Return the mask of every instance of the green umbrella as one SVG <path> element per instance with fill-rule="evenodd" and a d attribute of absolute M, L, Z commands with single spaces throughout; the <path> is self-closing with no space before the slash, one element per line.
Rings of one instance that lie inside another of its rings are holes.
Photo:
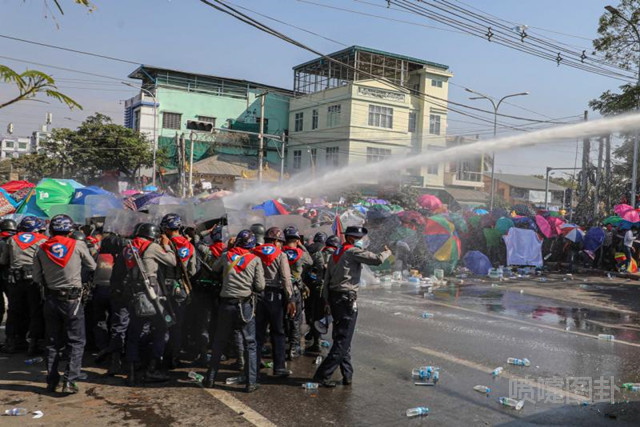
<path fill-rule="evenodd" d="M 549 211 L 549 216 L 553 217 L 557 217 L 562 218 L 562 214 L 561 216 L 560 212 L 556 211 Z"/>
<path fill-rule="evenodd" d="M 604 225 L 613 225 L 615 226 L 619 224 L 619 223 L 624 220 L 620 217 L 616 215 L 612 216 L 611 216 L 605 219 L 603 222 Z"/>
<path fill-rule="evenodd" d="M 41 180 L 36 187 L 36 203 L 39 208 L 48 215 L 50 214 L 51 207 L 55 205 L 62 205 L 67 204 L 72 200 L 75 190 L 69 183 L 63 181 L 50 178 L 46 178 Z"/>
<path fill-rule="evenodd" d="M 481 216 L 475 215 L 470 217 L 469 217 L 467 221 L 468 225 L 472 227 L 470 228 L 479 228 L 481 219 Z"/>
<path fill-rule="evenodd" d="M 510 228 L 514 227 L 514 222 L 510 218 L 504 217 L 502 217 L 497 220 L 495 228 L 501 232 L 499 233 L 506 234 Z"/>
<path fill-rule="evenodd" d="M 455 226 L 456 231 L 460 233 L 465 233 L 468 231 L 468 227 L 466 222 L 464 218 L 461 214 L 457 213 L 449 213 L 449 217 Z"/>

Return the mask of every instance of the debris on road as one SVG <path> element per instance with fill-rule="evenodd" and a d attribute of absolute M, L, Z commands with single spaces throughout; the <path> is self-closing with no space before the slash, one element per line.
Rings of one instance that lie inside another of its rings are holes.
<path fill-rule="evenodd" d="M 496 367 L 491 373 L 491 375 L 495 377 L 501 374 L 503 370 L 503 367 Z"/>
<path fill-rule="evenodd" d="M 243 376 L 237 376 L 235 377 L 231 377 L 227 378 L 225 383 L 228 385 L 240 384 L 246 381 L 246 378 Z"/>
<path fill-rule="evenodd" d="M 497 400 L 501 405 L 506 406 L 512 408 L 516 410 L 521 410 L 524 405 L 524 400 L 519 400 L 519 401 L 515 399 L 506 397 L 501 397 Z"/>
<path fill-rule="evenodd" d="M 188 377 L 194 381 L 198 383 L 202 383 L 204 379 L 204 376 L 193 371 L 191 371 L 188 373 Z"/>
<path fill-rule="evenodd" d="M 425 312 L 423 313 L 422 313 L 421 317 L 426 319 L 435 317 L 433 313 Z"/>
<path fill-rule="evenodd" d="M 410 418 L 414 417 L 425 416 L 429 414 L 429 408 L 425 407 L 415 407 L 417 408 L 412 408 L 407 410 L 406 412 L 406 416 Z"/>
<path fill-rule="evenodd" d="M 41 411 L 35 411 L 34 410 L 32 419 L 38 419 L 43 417 L 44 415 L 45 414 Z"/>
<path fill-rule="evenodd" d="M 40 363 L 44 361 L 43 357 L 34 357 L 36 358 L 26 359 L 24 363 L 28 365 L 34 365 Z"/>
<path fill-rule="evenodd" d="M 29 411 L 25 408 L 16 407 L 11 409 L 5 410 L 4 415 L 9 416 L 22 416 L 27 415 Z"/>
<path fill-rule="evenodd" d="M 473 387 L 474 390 L 478 392 L 488 394 L 491 392 L 491 388 L 488 387 L 483 385 L 477 385 Z"/>
<path fill-rule="evenodd" d="M 615 340 L 615 336 L 614 335 L 606 334 L 599 334 L 597 338 L 600 340 L 609 341 L 613 341 Z"/>
<path fill-rule="evenodd" d="M 520 359 L 511 357 L 507 359 L 507 363 L 513 365 L 519 366 L 523 366 L 527 367 L 531 365 L 530 361 L 526 358 Z"/>

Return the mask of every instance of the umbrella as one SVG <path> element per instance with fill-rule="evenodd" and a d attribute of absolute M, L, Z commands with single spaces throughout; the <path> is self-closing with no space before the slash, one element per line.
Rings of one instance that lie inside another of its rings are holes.
<path fill-rule="evenodd" d="M 427 218 L 427 223 L 424 231 L 427 247 L 434 254 L 434 258 L 438 261 L 451 261 L 455 262 L 459 259 L 460 251 L 460 241 L 455 231 L 454 225 L 444 217 L 437 215 Z"/>
<path fill-rule="evenodd" d="M 404 211 L 397 214 L 397 217 L 404 223 L 412 227 L 422 226 L 423 228 L 426 224 L 426 220 L 419 212 L 415 211 Z"/>
<path fill-rule="evenodd" d="M 615 226 L 619 224 L 623 220 L 620 216 L 616 215 L 612 216 L 610 216 L 606 218 L 603 222 L 604 225 L 611 225 Z"/>
<path fill-rule="evenodd" d="M 129 189 L 131 190 L 126 190 L 121 193 L 124 196 L 133 196 L 141 193 L 140 192 L 140 191 L 133 189 Z"/>
<path fill-rule="evenodd" d="M 602 245 L 604 243 L 605 235 L 604 231 L 599 227 L 591 227 L 587 232 L 584 237 L 583 243 L 585 251 L 589 251 L 592 253 L 598 250 Z"/>
<path fill-rule="evenodd" d="M 419 196 L 417 201 L 420 206 L 426 209 L 433 210 L 437 209 L 442 207 L 442 203 L 440 199 L 434 195 L 428 194 L 424 194 Z"/>
<path fill-rule="evenodd" d="M 562 235 L 567 239 L 575 243 L 578 243 L 582 241 L 584 236 L 584 232 L 575 224 L 565 224 L 560 227 Z"/>
<path fill-rule="evenodd" d="M 620 204 L 615 206 L 614 207 L 614 211 L 617 215 L 621 216 L 626 212 L 630 210 L 634 210 L 635 209 L 631 206 L 627 204 Z"/>
<path fill-rule="evenodd" d="M 509 229 L 515 226 L 514 222 L 512 219 L 505 217 L 501 217 L 503 218 L 500 218 L 496 221 L 495 228 L 500 231 L 503 235 L 507 233 Z"/>
<path fill-rule="evenodd" d="M 158 191 L 158 187 L 153 185 L 148 185 L 144 187 L 143 186 L 143 191 L 148 192 L 154 192 Z"/>
<path fill-rule="evenodd" d="M 541 233 L 547 238 L 548 238 L 552 237 L 552 233 L 551 226 L 547 220 L 541 215 L 536 215 L 535 217 L 535 221 L 537 226 Z"/>
<path fill-rule="evenodd" d="M 477 208 L 473 210 L 474 213 L 478 215 L 486 215 L 490 212 L 485 209 L 479 208 Z"/>
<path fill-rule="evenodd" d="M 522 204 L 518 204 L 513 206 L 513 209 L 517 215 L 529 217 L 529 216 L 533 216 L 534 214 L 529 206 Z"/>
<path fill-rule="evenodd" d="M 473 228 L 477 228 L 481 225 L 480 224 L 481 217 L 476 215 L 468 218 L 467 222 L 470 227 Z"/>
<path fill-rule="evenodd" d="M 547 221 L 550 226 L 551 232 L 551 237 L 556 236 L 561 234 L 561 226 L 566 222 L 562 219 L 557 217 L 550 217 L 546 219 L 548 220 Z"/>
<path fill-rule="evenodd" d="M 501 208 L 495 208 L 490 212 L 490 216 L 496 220 L 502 217 L 508 217 L 510 216 L 509 212 L 505 209 Z"/>
<path fill-rule="evenodd" d="M 25 188 L 31 188 L 35 187 L 35 185 L 27 181 L 10 181 L 3 184 L 0 187 L 1 188 L 5 190 L 5 191 L 9 193 L 13 193 L 19 190 L 21 190 Z"/>
<path fill-rule="evenodd" d="M 89 196 L 106 195 L 110 195 L 111 193 L 99 187 L 95 186 L 91 186 L 75 190 L 73 197 L 70 204 L 79 205 L 84 205 L 86 197 Z"/>
<path fill-rule="evenodd" d="M 51 206 L 68 204 L 72 199 L 75 189 L 68 180 L 61 180 L 49 178 L 42 179 L 36 187 L 36 204 L 42 211 L 48 215 L 50 210 Z"/>
<path fill-rule="evenodd" d="M 468 230 L 468 226 L 466 221 L 462 215 L 458 213 L 448 213 L 449 217 L 451 221 L 454 225 L 457 232 L 466 233 Z"/>
<path fill-rule="evenodd" d="M 550 211 L 548 212 L 549 216 L 554 217 L 561 218 L 563 216 L 560 212 L 556 211 Z"/>
<path fill-rule="evenodd" d="M 464 255 L 463 259 L 466 267 L 475 274 L 480 275 L 486 275 L 492 267 L 492 265 L 489 259 L 486 255 L 481 252 L 477 251 L 471 251 Z"/>
<path fill-rule="evenodd" d="M 640 216 L 636 210 L 628 210 L 621 214 L 623 220 L 634 223 L 636 222 L 640 222 Z"/>
<path fill-rule="evenodd" d="M 516 217 L 512 219 L 514 223 L 517 228 L 528 229 L 536 231 L 538 231 L 538 229 L 535 222 L 532 218 L 528 217 Z"/>

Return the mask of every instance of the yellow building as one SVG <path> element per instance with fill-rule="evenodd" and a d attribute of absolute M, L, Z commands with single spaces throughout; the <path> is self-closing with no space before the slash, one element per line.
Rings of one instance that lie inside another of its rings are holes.
<path fill-rule="evenodd" d="M 416 153 L 435 152 L 446 149 L 448 81 L 453 75 L 446 65 L 356 46 L 328 55 L 339 63 L 319 58 L 294 67 L 294 97 L 290 102 L 287 162 L 289 173 L 319 173 L 330 168 L 369 162 L 377 162 L 392 156 L 408 156 Z M 435 189 L 444 189 L 445 165 L 426 165 L 420 168 L 404 171 L 400 180 L 413 185 Z M 386 183 L 390 180 L 387 174 L 379 183 Z"/>

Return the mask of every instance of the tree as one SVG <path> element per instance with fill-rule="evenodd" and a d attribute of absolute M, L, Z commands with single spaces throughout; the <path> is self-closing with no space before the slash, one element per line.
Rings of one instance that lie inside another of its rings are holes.
<path fill-rule="evenodd" d="M 77 130 L 63 129 L 55 129 L 43 145 L 40 153 L 25 156 L 14 160 L 14 166 L 23 170 L 30 179 L 38 179 L 46 176 L 72 178 L 88 183 L 99 180 L 105 172 L 113 171 L 125 176 L 132 182 L 142 167 L 151 167 L 153 163 L 153 154 L 150 142 L 145 135 L 120 125 L 114 124 L 109 117 L 99 113 L 95 113 L 84 121 Z M 160 151 L 157 156 L 158 165 L 165 161 L 164 152 Z"/>

